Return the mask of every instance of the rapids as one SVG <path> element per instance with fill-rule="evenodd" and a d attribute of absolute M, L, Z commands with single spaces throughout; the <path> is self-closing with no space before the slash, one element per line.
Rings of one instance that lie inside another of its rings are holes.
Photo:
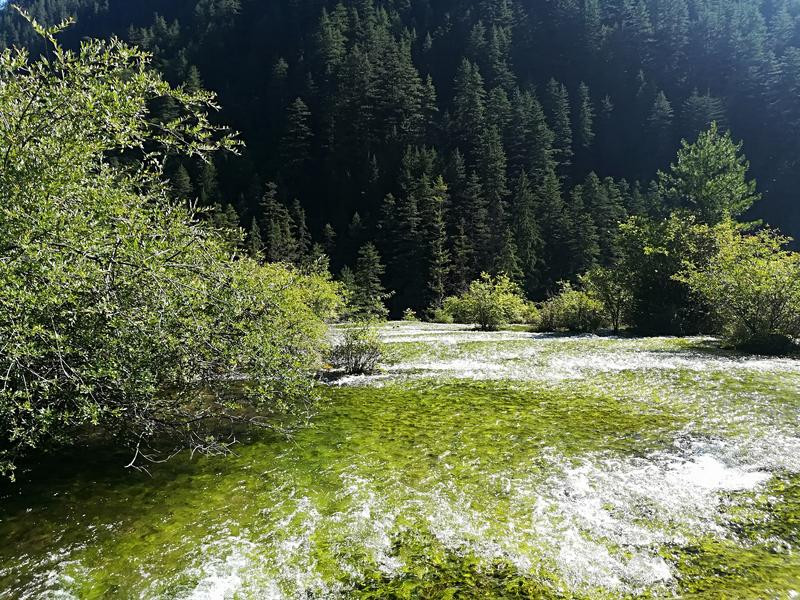
<path fill-rule="evenodd" d="M 189 460 L 181 456 L 151 470 L 152 476 L 122 469 L 128 458 L 112 452 L 68 455 L 34 469 L 26 481 L 2 487 L 0 512 L 0 598 L 266 598 L 796 598 L 800 588 L 800 361 L 730 354 L 718 349 L 713 339 L 562 337 L 515 331 L 483 333 L 457 326 L 391 323 L 381 329 L 389 350 L 380 375 L 342 378 L 320 389 L 323 397 L 311 422 L 289 438 L 267 435 L 242 442 L 232 456 Z"/>

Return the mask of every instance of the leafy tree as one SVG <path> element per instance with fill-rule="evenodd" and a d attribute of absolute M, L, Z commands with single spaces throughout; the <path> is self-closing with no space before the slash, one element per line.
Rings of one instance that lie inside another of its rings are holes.
<path fill-rule="evenodd" d="M 683 141 L 677 160 L 667 172 L 659 172 L 658 179 L 660 193 L 673 207 L 688 211 L 704 223 L 715 224 L 729 218 L 741 215 L 759 199 L 755 182 L 747 180 L 748 162 L 741 152 L 742 144 L 733 142 L 730 132 L 721 134 L 715 122 L 709 130 L 701 134 L 693 144 Z"/>
<path fill-rule="evenodd" d="M 691 264 L 676 277 L 707 301 L 720 324 L 725 338 L 733 345 L 750 351 L 780 353 L 793 349 L 796 339 L 800 337 L 800 254 L 786 249 L 789 239 L 767 230 L 746 235 L 741 227 L 726 221 L 715 228 L 717 250 L 706 263 Z"/>
<path fill-rule="evenodd" d="M 591 269 L 586 273 L 580 276 L 579 281 L 589 296 L 599 301 L 602 305 L 602 310 L 606 321 L 612 326 L 614 333 L 618 333 L 630 312 L 633 299 L 631 293 L 631 287 L 627 279 L 628 274 L 619 269 L 614 269 L 597 266 Z"/>
<path fill-rule="evenodd" d="M 212 94 L 174 89 L 150 69 L 149 56 L 118 41 L 84 41 L 77 52 L 66 51 L 55 42 L 56 30 L 33 25 L 49 46 L 47 59 L 31 60 L 27 52 L 7 50 L 0 53 L 0 154 L 3 158 L 0 177 L 0 339 L 4 340 L 0 361 L 0 472 L 11 477 L 16 459 L 35 449 L 74 442 L 83 436 L 105 434 L 132 447 L 132 467 L 156 456 L 164 441 L 206 452 L 224 451 L 219 422 L 268 423 L 271 413 L 297 408 L 313 396 L 310 372 L 318 363 L 326 332 L 323 319 L 332 316 L 338 302 L 335 286 L 321 276 L 305 276 L 279 265 L 262 266 L 246 258 L 231 260 L 230 249 L 220 235 L 170 198 L 171 188 L 162 168 L 166 156 L 207 158 L 216 148 L 236 149 L 235 137 L 211 124 L 208 114 L 216 105 Z M 183 118 L 166 124 L 152 122 L 147 109 L 152 99 L 171 96 Z M 230 379 L 243 373 L 249 377 L 235 403 L 227 395 Z M 112 161 L 108 157 L 125 155 L 126 161 Z"/>
<path fill-rule="evenodd" d="M 713 253 L 715 246 L 714 238 L 707 230 L 697 227 L 694 218 L 675 214 L 664 220 L 652 220 L 641 217 L 632 217 L 620 227 L 620 259 L 616 269 L 625 276 L 623 280 L 628 287 L 628 293 L 632 300 L 630 314 L 630 323 L 640 334 L 654 334 L 685 335 L 699 332 L 709 326 L 709 307 L 693 295 L 686 284 L 676 280 L 675 276 L 682 271 L 687 261 L 699 266 L 704 264 Z"/>

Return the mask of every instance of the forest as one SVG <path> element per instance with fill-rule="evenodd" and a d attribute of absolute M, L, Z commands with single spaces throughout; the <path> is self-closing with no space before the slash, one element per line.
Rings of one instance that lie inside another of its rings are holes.
<path fill-rule="evenodd" d="M 298 2 L 283 0 L 267 3 L 242 0 L 143 1 L 38 0 L 21 3 L 43 24 L 74 15 L 78 23 L 62 36 L 67 47 L 86 37 L 116 36 L 154 54 L 156 66 L 172 84 L 217 91 L 222 108 L 216 119 L 240 132 L 246 147 L 240 155 L 218 155 L 213 162 L 172 158 L 166 170 L 176 196 L 216 208 L 215 221 L 244 228 L 246 249 L 255 258 L 301 264 L 324 252 L 337 278 L 350 279 L 361 252 L 375 252 L 393 317 L 409 307 L 422 315 L 446 296 L 461 292 L 482 273 L 511 273 L 531 299 L 542 300 L 595 264 L 607 266 L 617 260 L 616 225 L 631 216 L 665 217 L 675 205 L 657 172 L 668 170 L 683 139 L 692 142 L 713 123 L 742 143 L 761 198 L 746 215 L 746 221 L 760 219 L 790 235 L 800 232 L 800 214 L 796 206 L 800 128 L 800 4 L 795 0 L 495 0 Z M 0 17 L 0 47 L 21 44 L 36 50 L 42 44 L 15 12 L 5 9 Z M 167 100 L 154 109 L 155 117 L 168 121 L 175 109 Z"/>

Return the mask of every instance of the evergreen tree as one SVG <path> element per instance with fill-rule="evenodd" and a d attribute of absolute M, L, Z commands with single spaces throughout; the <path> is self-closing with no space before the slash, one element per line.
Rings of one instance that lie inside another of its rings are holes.
<path fill-rule="evenodd" d="M 466 291 L 471 280 L 472 268 L 471 269 L 472 255 L 473 251 L 471 242 L 466 234 L 467 228 L 466 222 L 463 217 L 459 222 L 455 229 L 455 234 L 451 237 L 452 247 L 451 251 L 452 259 L 452 263 L 450 271 L 452 291 L 457 295 Z"/>
<path fill-rule="evenodd" d="M 447 239 L 444 215 L 444 208 L 447 196 L 447 187 L 442 177 L 438 177 L 432 186 L 428 195 L 423 201 L 421 209 L 422 222 L 424 229 L 425 254 L 424 259 L 426 265 L 427 296 L 424 303 L 430 308 L 436 309 L 441 307 L 446 294 L 450 265 L 450 258 L 447 248 Z"/>
<path fill-rule="evenodd" d="M 281 145 L 281 150 L 284 168 L 289 176 L 294 177 L 300 173 L 310 156 L 312 136 L 310 124 L 311 114 L 307 106 L 301 98 L 297 98 L 287 109 L 285 133 Z"/>
<path fill-rule="evenodd" d="M 452 119 L 453 129 L 452 134 L 458 146 L 465 150 L 470 160 L 474 160 L 480 155 L 481 135 L 485 127 L 486 111 L 486 93 L 481 75 L 477 65 L 464 58 L 457 72 L 454 84 L 454 94 Z"/>
<path fill-rule="evenodd" d="M 721 100 L 708 93 L 700 95 L 696 88 L 684 103 L 681 111 L 682 131 L 686 137 L 694 140 L 701 132 L 705 131 L 715 122 L 721 127 L 725 128 L 725 108 Z"/>
<path fill-rule="evenodd" d="M 383 286 L 381 279 L 385 272 L 385 268 L 381 261 L 381 257 L 373 243 L 367 243 L 359 249 L 356 265 L 356 269 L 352 276 L 351 283 L 353 296 L 350 301 L 356 316 L 361 317 L 385 318 L 388 313 L 385 302 L 389 296 Z"/>
<path fill-rule="evenodd" d="M 536 198 L 531 184 L 526 174 L 523 172 L 517 181 L 514 196 L 512 215 L 515 228 L 516 253 L 519 260 L 519 269 L 521 273 L 521 279 L 527 292 L 532 295 L 537 289 L 540 282 L 539 264 L 542 247 L 541 231 L 536 216 Z"/>
<path fill-rule="evenodd" d="M 581 83 L 579 87 L 579 93 L 577 109 L 576 128 L 576 141 L 579 148 L 583 150 L 588 150 L 592 145 L 595 135 L 593 128 L 595 115 L 591 100 L 589 89 L 585 83 Z"/>
<path fill-rule="evenodd" d="M 184 201 L 192 200 L 193 188 L 190 176 L 183 164 L 179 164 L 171 179 L 172 192 L 177 199 Z"/>
<path fill-rule="evenodd" d="M 555 79 L 551 79 L 547 86 L 547 105 L 549 122 L 554 134 L 553 147 L 555 159 L 562 169 L 570 166 L 573 154 L 572 145 L 573 141 L 569 99 L 568 93 L 565 85 L 558 83 Z"/>
<path fill-rule="evenodd" d="M 654 142 L 655 151 L 653 155 L 653 159 L 656 165 L 660 165 L 672 154 L 673 122 L 674 113 L 671 105 L 664 92 L 659 92 L 656 96 L 648 120 L 649 133 Z"/>
<path fill-rule="evenodd" d="M 741 152 L 743 144 L 734 142 L 729 131 L 721 134 L 715 122 L 709 130 L 701 134 L 693 144 L 683 141 L 676 162 L 672 164 L 667 172 L 659 172 L 658 179 L 659 192 L 672 207 L 686 210 L 693 214 L 702 222 L 712 224 L 741 215 L 753 205 L 760 197 L 756 190 L 755 182 L 746 180 L 749 164 Z"/>
<path fill-rule="evenodd" d="M 261 237 L 260 229 L 256 218 L 254 217 L 251 222 L 251 226 L 247 238 L 247 254 L 255 260 L 261 260 L 263 257 L 263 241 Z"/>
<path fill-rule="evenodd" d="M 509 277 L 512 281 L 517 282 L 522 280 L 523 274 L 518 256 L 517 247 L 512 230 L 508 225 L 503 229 L 501 249 L 495 260 L 494 271 L 499 274 L 504 274 Z"/>
<path fill-rule="evenodd" d="M 586 272 L 596 261 L 600 252 L 597 229 L 591 215 L 586 209 L 584 202 L 584 189 L 582 185 L 578 185 L 573 189 L 567 209 L 568 229 L 568 237 L 566 246 L 568 250 L 568 275 L 573 276 Z"/>

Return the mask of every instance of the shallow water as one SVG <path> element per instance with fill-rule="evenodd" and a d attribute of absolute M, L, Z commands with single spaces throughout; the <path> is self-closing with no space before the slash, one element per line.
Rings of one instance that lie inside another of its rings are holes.
<path fill-rule="evenodd" d="M 708 339 L 556 337 L 517 332 L 479 333 L 461 327 L 394 323 L 381 330 L 391 352 L 380 376 L 344 378 L 322 390 L 324 398 L 312 423 L 290 439 L 266 437 L 239 445 L 233 457 L 188 460 L 182 457 L 153 469 L 152 478 L 120 469 L 127 456 L 76 456 L 34 470 L 31 480 L 5 490 L 0 515 L 0 598 L 600 598 L 604 597 L 795 598 L 800 589 L 800 361 L 728 355 Z"/>

